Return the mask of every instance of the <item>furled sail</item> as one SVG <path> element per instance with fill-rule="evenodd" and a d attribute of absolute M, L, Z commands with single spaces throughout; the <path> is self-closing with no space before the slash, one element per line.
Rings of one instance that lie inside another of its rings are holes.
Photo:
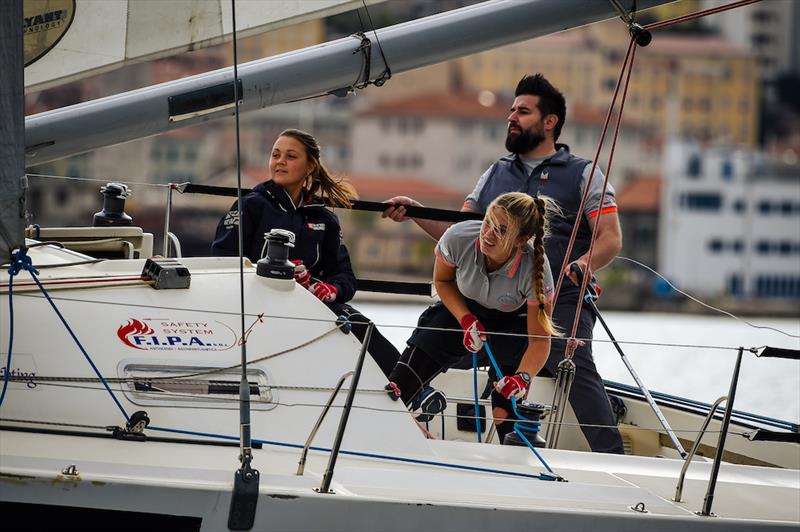
<path fill-rule="evenodd" d="M 25 92 L 36 91 L 120 67 L 128 63 L 144 61 L 218 44 L 231 37 L 231 1 L 225 0 L 25 0 L 23 19 L 25 47 Z M 256 34 L 305 21 L 363 7 L 362 0 L 237 0 L 237 33 L 241 36 Z M 367 0 L 368 6 L 384 0 Z"/>

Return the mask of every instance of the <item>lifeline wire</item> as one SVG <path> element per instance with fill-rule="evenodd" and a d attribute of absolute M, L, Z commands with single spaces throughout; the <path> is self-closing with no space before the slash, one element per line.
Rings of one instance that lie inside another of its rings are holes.
<path fill-rule="evenodd" d="M 241 171 L 240 126 L 240 119 L 239 100 L 241 96 L 238 91 L 238 56 L 235 0 L 231 0 L 233 59 L 233 68 L 234 78 L 233 83 L 235 111 L 236 166 L 237 176 L 237 219 L 239 262 L 239 285 L 241 329 L 241 349 L 240 412 L 240 461 L 244 469 L 249 467 L 251 456 L 251 431 L 249 387 L 247 375 L 247 346 L 245 314 L 244 271 L 244 246 Z"/>
<path fill-rule="evenodd" d="M 54 300 L 77 302 L 92 304 L 113 305 L 134 308 L 142 308 L 206 313 L 217 315 L 227 315 L 238 316 L 239 313 L 234 312 L 182 307 L 165 307 L 161 306 L 127 303 L 120 303 L 72 298 L 50 297 Z M 623 340 L 616 340 L 620 344 L 680 348 L 689 348 L 728 351 L 738 351 L 739 346 L 731 346 L 700 344 L 688 344 Z M 384 323 L 386 324 L 376 323 L 376 327 L 389 328 L 401 328 L 410 329 L 419 328 L 423 330 L 450 332 L 464 332 L 460 329 L 455 329 Z M 326 319 L 273 315 L 263 314 L 263 317 L 276 319 L 299 320 L 313 322 L 322 322 L 335 323 L 335 319 Z M 520 337 L 525 338 L 550 338 L 545 336 L 525 334 L 487 331 L 487 335 Z M 614 343 L 610 340 L 575 337 L 579 340 L 587 340 L 597 343 Z M 17 297 L 41 298 L 40 296 L 32 294 L 17 294 Z M 564 338 L 554 337 L 550 339 L 555 342 L 567 340 Z M 246 314 L 247 316 L 255 318 L 262 314 Z M 755 347 L 747 350 L 754 351 Z"/>
<path fill-rule="evenodd" d="M 619 256 L 615 258 L 631 261 L 650 271 L 664 280 L 675 290 L 690 299 L 707 308 L 729 316 L 755 328 L 772 330 L 792 338 L 800 337 L 773 327 L 755 325 L 724 310 L 711 306 L 679 289 L 656 270 L 645 264 L 623 256 Z M 57 268 L 105 261 L 106 259 L 93 259 L 86 261 L 48 265 L 38 265 L 36 269 Z M 60 179 L 67 179 L 88 181 L 107 182 L 107 180 L 40 174 L 26 174 L 30 176 Z M 668 344 L 654 344 L 644 343 L 644 345 L 659 345 L 667 347 L 693 347 L 730 349 L 736 351 L 738 347 L 696 345 Z M 224 313 L 207 309 L 174 309 L 224 314 Z M 144 185 L 163 187 L 175 186 L 173 184 L 138 183 Z M 375 324 L 382 327 L 406 327 L 389 324 Z M 460 211 L 442 211 L 456 214 Z M 635 342 L 619 341 L 619 343 L 639 343 Z M 198 273 L 194 275 L 204 275 L 204 273 Z M 510 333 L 493 333 L 497 334 L 512 334 Z M 82 300 L 86 302 L 93 302 L 90 300 Z M 230 313 L 238 316 L 240 313 Z M 5 263 L 2 267 L 8 267 Z M 575 338 L 579 340 L 585 339 Z"/>
<path fill-rule="evenodd" d="M 646 269 L 667 283 L 672 289 L 691 300 L 707 308 L 735 319 L 751 327 L 758 329 L 765 329 L 774 331 L 792 338 L 800 338 L 800 335 L 795 335 L 774 327 L 758 325 L 752 323 L 729 312 L 706 303 L 683 291 L 678 288 L 664 276 L 655 270 L 645 264 L 631 258 L 620 256 L 615 258 L 628 261 Z"/>

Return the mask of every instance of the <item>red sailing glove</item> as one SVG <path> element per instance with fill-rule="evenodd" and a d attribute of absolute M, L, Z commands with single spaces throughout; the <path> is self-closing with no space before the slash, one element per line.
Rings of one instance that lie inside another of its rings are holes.
<path fill-rule="evenodd" d="M 460 325 L 464 332 L 463 343 L 466 349 L 471 352 L 476 352 L 480 351 L 486 338 L 485 329 L 481 322 L 480 322 L 474 314 L 467 314 L 460 320 Z"/>
<path fill-rule="evenodd" d="M 309 285 L 311 277 L 311 273 L 306 267 L 300 259 L 290 261 L 295 264 L 294 277 L 295 281 L 299 284 L 305 288 L 309 288 Z"/>
<path fill-rule="evenodd" d="M 334 285 L 320 281 L 310 285 L 309 289 L 313 295 L 314 295 L 323 302 L 333 302 L 336 298 L 338 291 Z"/>
<path fill-rule="evenodd" d="M 506 376 L 495 383 L 495 388 L 497 392 L 501 394 L 504 398 L 509 399 L 513 398 L 519 400 L 525 399 L 531 380 L 529 374 L 525 372 L 519 372 L 512 376 Z"/>

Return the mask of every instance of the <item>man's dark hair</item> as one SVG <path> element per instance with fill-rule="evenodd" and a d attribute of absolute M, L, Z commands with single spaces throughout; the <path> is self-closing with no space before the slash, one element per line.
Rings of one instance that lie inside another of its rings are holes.
<path fill-rule="evenodd" d="M 548 81 L 540 72 L 536 74 L 524 76 L 519 82 L 515 91 L 515 97 L 522 95 L 533 95 L 539 97 L 538 108 L 543 118 L 548 115 L 553 114 L 558 117 L 558 121 L 553 131 L 554 141 L 558 140 L 562 128 L 565 122 L 566 110 L 566 103 L 563 94 Z"/>

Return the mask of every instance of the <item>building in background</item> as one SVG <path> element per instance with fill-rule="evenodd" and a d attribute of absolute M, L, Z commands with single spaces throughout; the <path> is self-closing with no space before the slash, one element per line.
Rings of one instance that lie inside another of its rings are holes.
<path fill-rule="evenodd" d="M 745 146 L 754 146 L 758 135 L 759 91 L 756 60 L 747 49 L 719 36 L 656 33 L 651 44 L 638 50 L 624 111 L 625 117 L 649 126 L 654 134 L 662 139 L 675 135 L 707 141 L 720 141 Z M 568 104 L 579 104 L 605 111 L 612 99 L 629 38 L 625 28 L 617 19 L 539 38 L 461 59 L 465 86 L 494 91 L 512 91 L 523 73 L 541 72 L 565 93 Z"/>
<path fill-rule="evenodd" d="M 662 181 L 659 175 L 639 175 L 630 179 L 627 184 L 618 191 L 617 197 L 624 247 L 623 255 L 648 265 L 656 265 L 658 261 L 658 231 Z M 616 264 L 627 269 L 642 271 L 630 265 Z"/>
<path fill-rule="evenodd" d="M 269 108 L 242 116 L 240 137 L 244 185 L 251 186 L 264 178 L 269 147 L 281 130 L 292 126 L 311 131 L 322 144 L 323 158 L 334 174 L 351 176 L 364 199 L 382 200 L 397 194 L 409 194 L 432 206 L 457 209 L 485 168 L 505 151 L 506 120 L 514 86 L 524 73 L 542 72 L 566 93 L 568 104 L 567 122 L 561 138 L 579 156 L 592 159 L 628 41 L 626 29 L 618 19 L 395 75 L 382 87 L 371 87 L 345 98 L 329 96 Z M 768 159 L 792 168 L 800 158 L 799 108 L 790 106 L 775 107 L 762 123 L 767 152 L 756 157 L 763 94 L 771 91 L 796 96 L 782 73 L 773 81 L 760 81 L 762 63 L 789 38 L 789 73 L 796 72 L 800 47 L 796 30 L 783 34 L 786 19 L 796 29 L 800 10 L 790 1 L 770 0 L 655 33 L 652 45 L 639 50 L 610 179 L 617 189 L 624 232 L 624 254 L 654 267 L 669 259 L 671 271 L 700 276 L 692 261 L 709 244 L 683 248 L 656 240 L 673 236 L 663 228 L 682 207 L 691 211 L 677 223 L 693 242 L 716 231 L 727 234 L 739 220 L 697 209 L 695 195 L 690 204 L 666 207 L 673 177 L 686 170 L 686 161 L 666 160 L 662 149 L 667 138 L 686 150 L 671 149 L 669 158 L 688 156 L 690 148 L 700 154 L 708 178 L 687 181 L 685 194 L 703 194 L 703 182 L 722 170 L 708 170 L 714 157 L 750 161 L 741 168 L 768 168 Z M 61 160 L 29 171 L 45 174 L 129 182 L 134 190 L 127 209 L 137 222 L 159 237 L 163 227 L 165 189 L 147 185 L 186 181 L 231 186 L 236 178 L 235 132 L 232 119 L 211 122 Z M 429 277 L 431 241 L 412 224 L 390 224 L 375 214 L 337 211 L 346 227 L 345 236 L 360 275 Z M 26 115 L 223 67 L 233 62 L 230 43 L 119 70 L 28 96 Z M 783 283 L 753 269 L 760 255 L 788 271 L 793 247 L 788 236 L 758 237 L 745 262 L 745 241 L 714 239 L 713 257 L 733 280 L 735 261 L 740 260 L 741 281 L 724 279 L 721 285 L 703 284 L 716 293 L 763 295 Z M 87 225 L 100 206 L 99 184 L 32 177 L 29 200 L 34 222 L 55 225 Z M 303 23 L 238 41 L 240 62 L 273 56 L 359 31 L 356 15 L 350 12 L 333 18 L 353 18 L 344 30 L 330 19 Z M 182 240 L 185 254 L 206 254 L 217 221 L 232 200 L 198 195 L 177 196 L 171 226 Z M 404 0 L 371 10 L 376 27 L 473 1 L 457 0 L 433 3 L 422 0 Z M 602 272 L 604 282 L 639 283 L 636 271 L 618 261 Z M 654 11 L 657 20 L 708 7 L 706 0 L 685 0 Z M 783 220 L 784 198 L 774 199 L 777 210 L 745 224 L 754 233 L 770 231 L 768 223 Z M 753 30 L 728 30 L 727 15 L 743 17 Z M 774 170 L 764 189 L 783 194 Z M 778 12 L 782 22 L 771 29 L 766 12 Z M 658 200 L 657 175 L 663 177 L 664 195 Z M 598 159 L 605 172 L 608 149 Z M 773 62 L 783 65 L 787 56 L 777 54 Z M 727 185 L 716 191 L 727 202 Z M 753 217 L 761 211 L 756 201 Z"/>
<path fill-rule="evenodd" d="M 413 174 L 427 181 L 451 188 L 462 193 L 461 201 L 448 207 L 459 208 L 466 193 L 472 190 L 478 178 L 491 163 L 504 153 L 508 102 L 501 104 L 492 96 L 482 101 L 477 93 L 439 92 L 417 95 L 403 99 L 381 102 L 361 112 L 352 126 L 351 143 L 353 154 L 351 168 L 354 173 L 397 177 Z M 392 195 L 405 194 L 399 180 L 398 187 Z"/>
<path fill-rule="evenodd" d="M 472 190 L 479 176 L 499 157 L 506 154 L 505 144 L 510 98 L 500 100 L 491 92 L 460 92 L 453 90 L 419 94 L 398 100 L 382 100 L 360 112 L 352 127 L 352 172 L 401 176 L 412 172 L 424 179 L 461 191 L 464 195 Z M 612 168 L 612 184 L 621 185 L 633 174 L 659 172 L 661 161 L 661 146 L 658 139 L 652 136 L 649 127 L 631 120 L 624 120 Z M 587 159 L 594 159 L 606 114 L 601 111 L 577 103 L 568 106 L 565 127 L 558 142 L 567 144 L 573 153 Z M 608 148 L 601 154 L 599 165 L 605 172 L 608 152 Z"/>
<path fill-rule="evenodd" d="M 800 4 L 795 0 L 767 0 L 704 18 L 703 24 L 717 31 L 727 39 L 746 49 L 752 50 L 758 65 L 760 79 L 773 82 L 779 75 L 791 71 L 799 72 L 800 68 L 798 46 L 800 46 L 795 25 L 800 15 Z M 727 4 L 727 0 L 701 0 L 701 6 L 705 9 Z"/>
<path fill-rule="evenodd" d="M 786 166 L 768 159 L 757 151 L 704 147 L 696 143 L 676 141 L 668 145 L 665 155 L 664 186 L 661 202 L 661 215 L 659 229 L 659 270 L 679 287 L 704 296 L 725 294 L 738 297 L 800 298 L 800 165 Z"/>
<path fill-rule="evenodd" d="M 433 269 L 435 241 L 411 222 L 397 223 L 380 217 L 380 213 L 337 209 L 336 212 L 341 221 L 344 240 L 349 249 L 355 272 L 359 278 L 378 278 L 400 280 L 430 281 Z M 427 206 L 440 205 L 452 208 L 459 206 L 463 199 L 463 194 L 459 191 L 421 178 L 411 173 L 402 176 L 388 177 L 384 175 L 352 174 L 347 177 L 359 194 L 361 200 L 382 201 L 398 194 L 404 194 L 414 197 Z"/>

